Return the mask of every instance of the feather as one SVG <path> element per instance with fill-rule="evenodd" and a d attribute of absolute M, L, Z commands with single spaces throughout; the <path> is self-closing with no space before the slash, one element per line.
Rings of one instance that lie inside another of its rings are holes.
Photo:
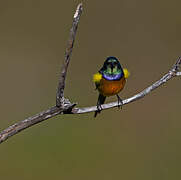
<path fill-rule="evenodd" d="M 93 75 L 93 82 L 95 83 L 96 87 L 97 90 L 100 84 L 100 82 L 102 78 L 102 74 L 98 73 L 97 73 Z"/>
<path fill-rule="evenodd" d="M 125 76 L 123 77 L 128 78 L 130 74 L 128 70 L 125 68 L 123 69 L 124 75 Z"/>
<path fill-rule="evenodd" d="M 98 83 L 99 83 L 102 78 L 102 74 L 98 73 L 97 73 L 93 75 L 93 82 Z"/>

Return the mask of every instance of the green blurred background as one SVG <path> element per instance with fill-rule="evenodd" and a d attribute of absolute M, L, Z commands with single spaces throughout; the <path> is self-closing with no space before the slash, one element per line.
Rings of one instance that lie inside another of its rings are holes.
<path fill-rule="evenodd" d="M 108 180 L 112 179 L 137 180 L 173 180 L 181 179 L 181 124 L 180 117 L 181 95 L 181 79 L 177 77 L 147 96 L 145 98 L 125 106 L 120 111 L 116 108 L 102 112 L 95 120 L 92 113 L 80 115 L 72 115 L 58 116 L 28 129 L 11 138 L 0 146 L 0 178 L 6 180 L 25 180 L 40 179 L 47 180 L 52 179 L 57 180 L 61 179 L 68 180 Z M 65 94 L 74 102 L 78 102 L 78 106 L 86 106 L 95 105 L 98 96 L 92 81 L 92 74 L 98 71 L 107 56 L 115 56 L 119 58 L 122 65 L 128 68 L 131 73 L 125 88 L 120 95 L 123 99 L 132 96 L 160 78 L 173 64 L 181 53 L 180 43 L 181 39 L 181 21 L 180 10 L 181 2 L 176 0 L 171 1 L 165 0 L 130 0 L 94 1 L 83 1 L 84 9 L 77 33 L 75 45 L 68 72 Z M 81 1 L 73 0 L 5 0 L 0 0 L 0 80 L 1 84 L 0 101 L 1 116 L 0 125 L 1 130 L 12 124 L 35 114 L 55 104 L 55 95 L 61 62 L 63 59 L 73 15 L 77 5 Z M 113 97 L 108 99 L 107 102 L 117 99 Z"/>

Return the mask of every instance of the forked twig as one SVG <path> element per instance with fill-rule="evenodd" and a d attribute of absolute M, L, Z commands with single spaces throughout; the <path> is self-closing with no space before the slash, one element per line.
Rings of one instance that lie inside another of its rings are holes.
<path fill-rule="evenodd" d="M 74 15 L 72 26 L 71 31 L 70 29 L 70 34 L 66 50 L 65 54 L 65 58 L 62 65 L 61 74 L 59 80 L 57 91 L 56 98 L 56 106 L 58 107 L 62 106 L 63 108 L 64 102 L 64 96 L 65 80 L 68 67 L 70 60 L 70 59 L 72 52 L 74 43 L 77 30 L 79 21 L 82 11 L 82 3 L 80 3 L 77 7 L 76 11 Z"/>
<path fill-rule="evenodd" d="M 52 107 L 45 111 L 38 113 L 38 114 L 28 118 L 13 125 L 4 130 L 0 133 L 0 143 L 4 142 L 6 140 L 10 137 L 25 129 L 43 121 L 51 118 L 57 115 L 64 114 L 79 114 L 92 112 L 97 110 L 97 106 L 88 107 L 82 108 L 75 108 L 76 104 L 72 103 L 67 99 L 64 98 L 64 91 L 66 74 L 70 59 L 70 58 L 72 51 L 76 33 L 81 13 L 82 13 L 82 4 L 79 4 L 76 11 L 74 15 L 72 27 L 70 32 L 70 36 L 66 50 L 65 60 L 64 60 L 61 73 L 57 90 L 56 99 L 56 106 Z M 174 65 L 168 73 L 164 75 L 161 79 L 157 81 L 153 84 L 139 93 L 127 99 L 123 100 L 123 105 L 130 103 L 144 97 L 146 95 L 155 89 L 174 77 L 179 76 L 181 76 L 181 71 L 180 73 L 179 68 L 181 64 L 181 58 L 180 56 Z M 106 109 L 116 107 L 118 106 L 118 102 L 111 102 L 113 103 L 103 104 L 102 106 L 102 110 Z"/>

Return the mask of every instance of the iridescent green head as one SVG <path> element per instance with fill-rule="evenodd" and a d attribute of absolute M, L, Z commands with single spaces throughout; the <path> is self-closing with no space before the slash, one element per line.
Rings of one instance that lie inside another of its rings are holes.
<path fill-rule="evenodd" d="M 117 80 L 121 79 L 124 75 L 123 69 L 122 68 L 117 58 L 112 56 L 108 57 L 104 63 L 103 67 L 101 68 L 99 72 L 102 74 L 105 79 L 110 80 Z"/>

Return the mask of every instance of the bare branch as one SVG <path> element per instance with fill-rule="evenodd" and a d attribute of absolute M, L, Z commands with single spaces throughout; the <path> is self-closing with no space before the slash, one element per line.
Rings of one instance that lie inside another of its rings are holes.
<path fill-rule="evenodd" d="M 160 86 L 165 83 L 172 78 L 176 76 L 180 76 L 181 74 L 181 72 L 178 72 L 179 69 L 181 64 L 181 57 L 178 58 L 178 59 L 171 70 L 166 74 L 159 80 L 157 81 L 153 84 L 139 93 L 127 99 L 123 100 L 123 105 L 130 103 L 142 98 L 146 95 Z M 78 114 L 90 112 L 95 111 L 97 110 L 97 106 L 91 106 L 93 107 L 78 108 L 74 108 L 72 109 L 72 113 Z M 118 105 L 118 101 L 110 103 L 101 105 L 102 109 L 103 110 L 115 107 L 119 106 Z"/>
<path fill-rule="evenodd" d="M 181 72 L 177 72 L 176 74 L 177 76 L 181 76 Z"/>
<path fill-rule="evenodd" d="M 65 55 L 65 59 L 64 59 L 61 71 L 61 75 L 60 76 L 57 90 L 56 99 L 56 106 L 59 107 L 64 105 L 64 96 L 65 80 L 68 67 L 70 60 L 70 59 L 72 52 L 75 38 L 78 25 L 79 21 L 82 11 L 82 3 L 80 3 L 77 7 L 76 11 L 74 15 L 73 20 L 72 27 L 70 31 L 70 34 L 66 50 Z"/>
<path fill-rule="evenodd" d="M 77 104 L 70 104 L 70 103 L 66 98 L 65 102 L 64 109 L 60 108 L 56 106 L 52 107 L 45 111 L 39 113 L 35 115 L 24 120 L 14 124 L 15 125 L 10 126 L 6 129 L 1 132 L 0 135 L 0 143 L 4 142 L 5 140 L 14 135 L 27 128 L 32 126 L 45 120 L 53 117 L 59 114 L 63 114 L 65 111 L 67 114 L 67 110 L 71 109 Z M 66 102 L 67 100 L 67 104 Z"/>
<path fill-rule="evenodd" d="M 4 130 L 0 133 L 0 143 L 4 142 L 6 140 L 10 137 L 18 133 L 23 130 L 43 121 L 51 118 L 57 115 L 72 114 L 79 114 L 92 112 L 97 110 L 97 106 L 88 107 L 82 108 L 75 108 L 76 104 L 72 104 L 69 100 L 64 98 L 64 91 L 66 74 L 72 51 L 79 19 L 82 12 L 82 4 L 79 4 L 76 11 L 74 15 L 73 24 L 70 33 L 70 37 L 68 42 L 68 46 L 67 46 L 65 59 L 63 63 L 61 74 L 59 81 L 59 83 L 56 98 L 56 106 L 49 108 L 49 109 L 38 114 L 28 118 L 13 125 Z M 181 64 L 181 58 L 178 58 L 177 62 L 174 65 L 171 70 L 160 79 L 150 86 L 139 93 L 127 99 L 123 100 L 123 105 L 127 104 L 142 98 L 146 95 L 148 94 L 155 89 L 174 77 L 179 76 L 181 75 L 181 72 L 179 72 L 179 68 Z M 116 107 L 118 106 L 118 102 L 111 102 L 113 103 L 104 104 L 102 105 L 102 109 L 106 109 Z"/>
<path fill-rule="evenodd" d="M 59 112 L 57 107 L 53 107 L 36 115 L 28 118 L 13 125 L 9 127 L 3 131 L 1 132 L 0 137 L 0 143 L 1 143 L 10 137 L 16 134 L 26 128 L 33 126 L 33 125 L 41 122 L 56 115 L 57 115 L 57 114 L 62 112 L 60 109 Z"/>
<path fill-rule="evenodd" d="M 64 108 L 58 107 L 53 107 L 34 116 L 30 117 L 11 126 L 6 129 L 0 133 L 0 143 L 4 142 L 5 140 L 21 131 L 26 128 L 30 127 L 45 120 L 53 117 L 60 114 L 81 114 L 86 113 L 93 112 L 97 110 L 97 106 L 88 107 L 82 108 L 74 108 L 75 104 L 70 104 L 69 100 L 65 99 Z M 160 79 L 150 86 L 139 93 L 127 99 L 123 100 L 123 105 L 127 104 L 142 98 L 158 87 L 165 83 L 169 80 L 176 76 L 178 76 L 177 74 L 181 72 L 177 72 L 181 63 L 181 58 L 179 58 L 171 70 Z M 102 107 L 103 110 L 119 106 L 117 101 L 115 102 L 110 103 L 106 104 L 103 104 Z"/>

